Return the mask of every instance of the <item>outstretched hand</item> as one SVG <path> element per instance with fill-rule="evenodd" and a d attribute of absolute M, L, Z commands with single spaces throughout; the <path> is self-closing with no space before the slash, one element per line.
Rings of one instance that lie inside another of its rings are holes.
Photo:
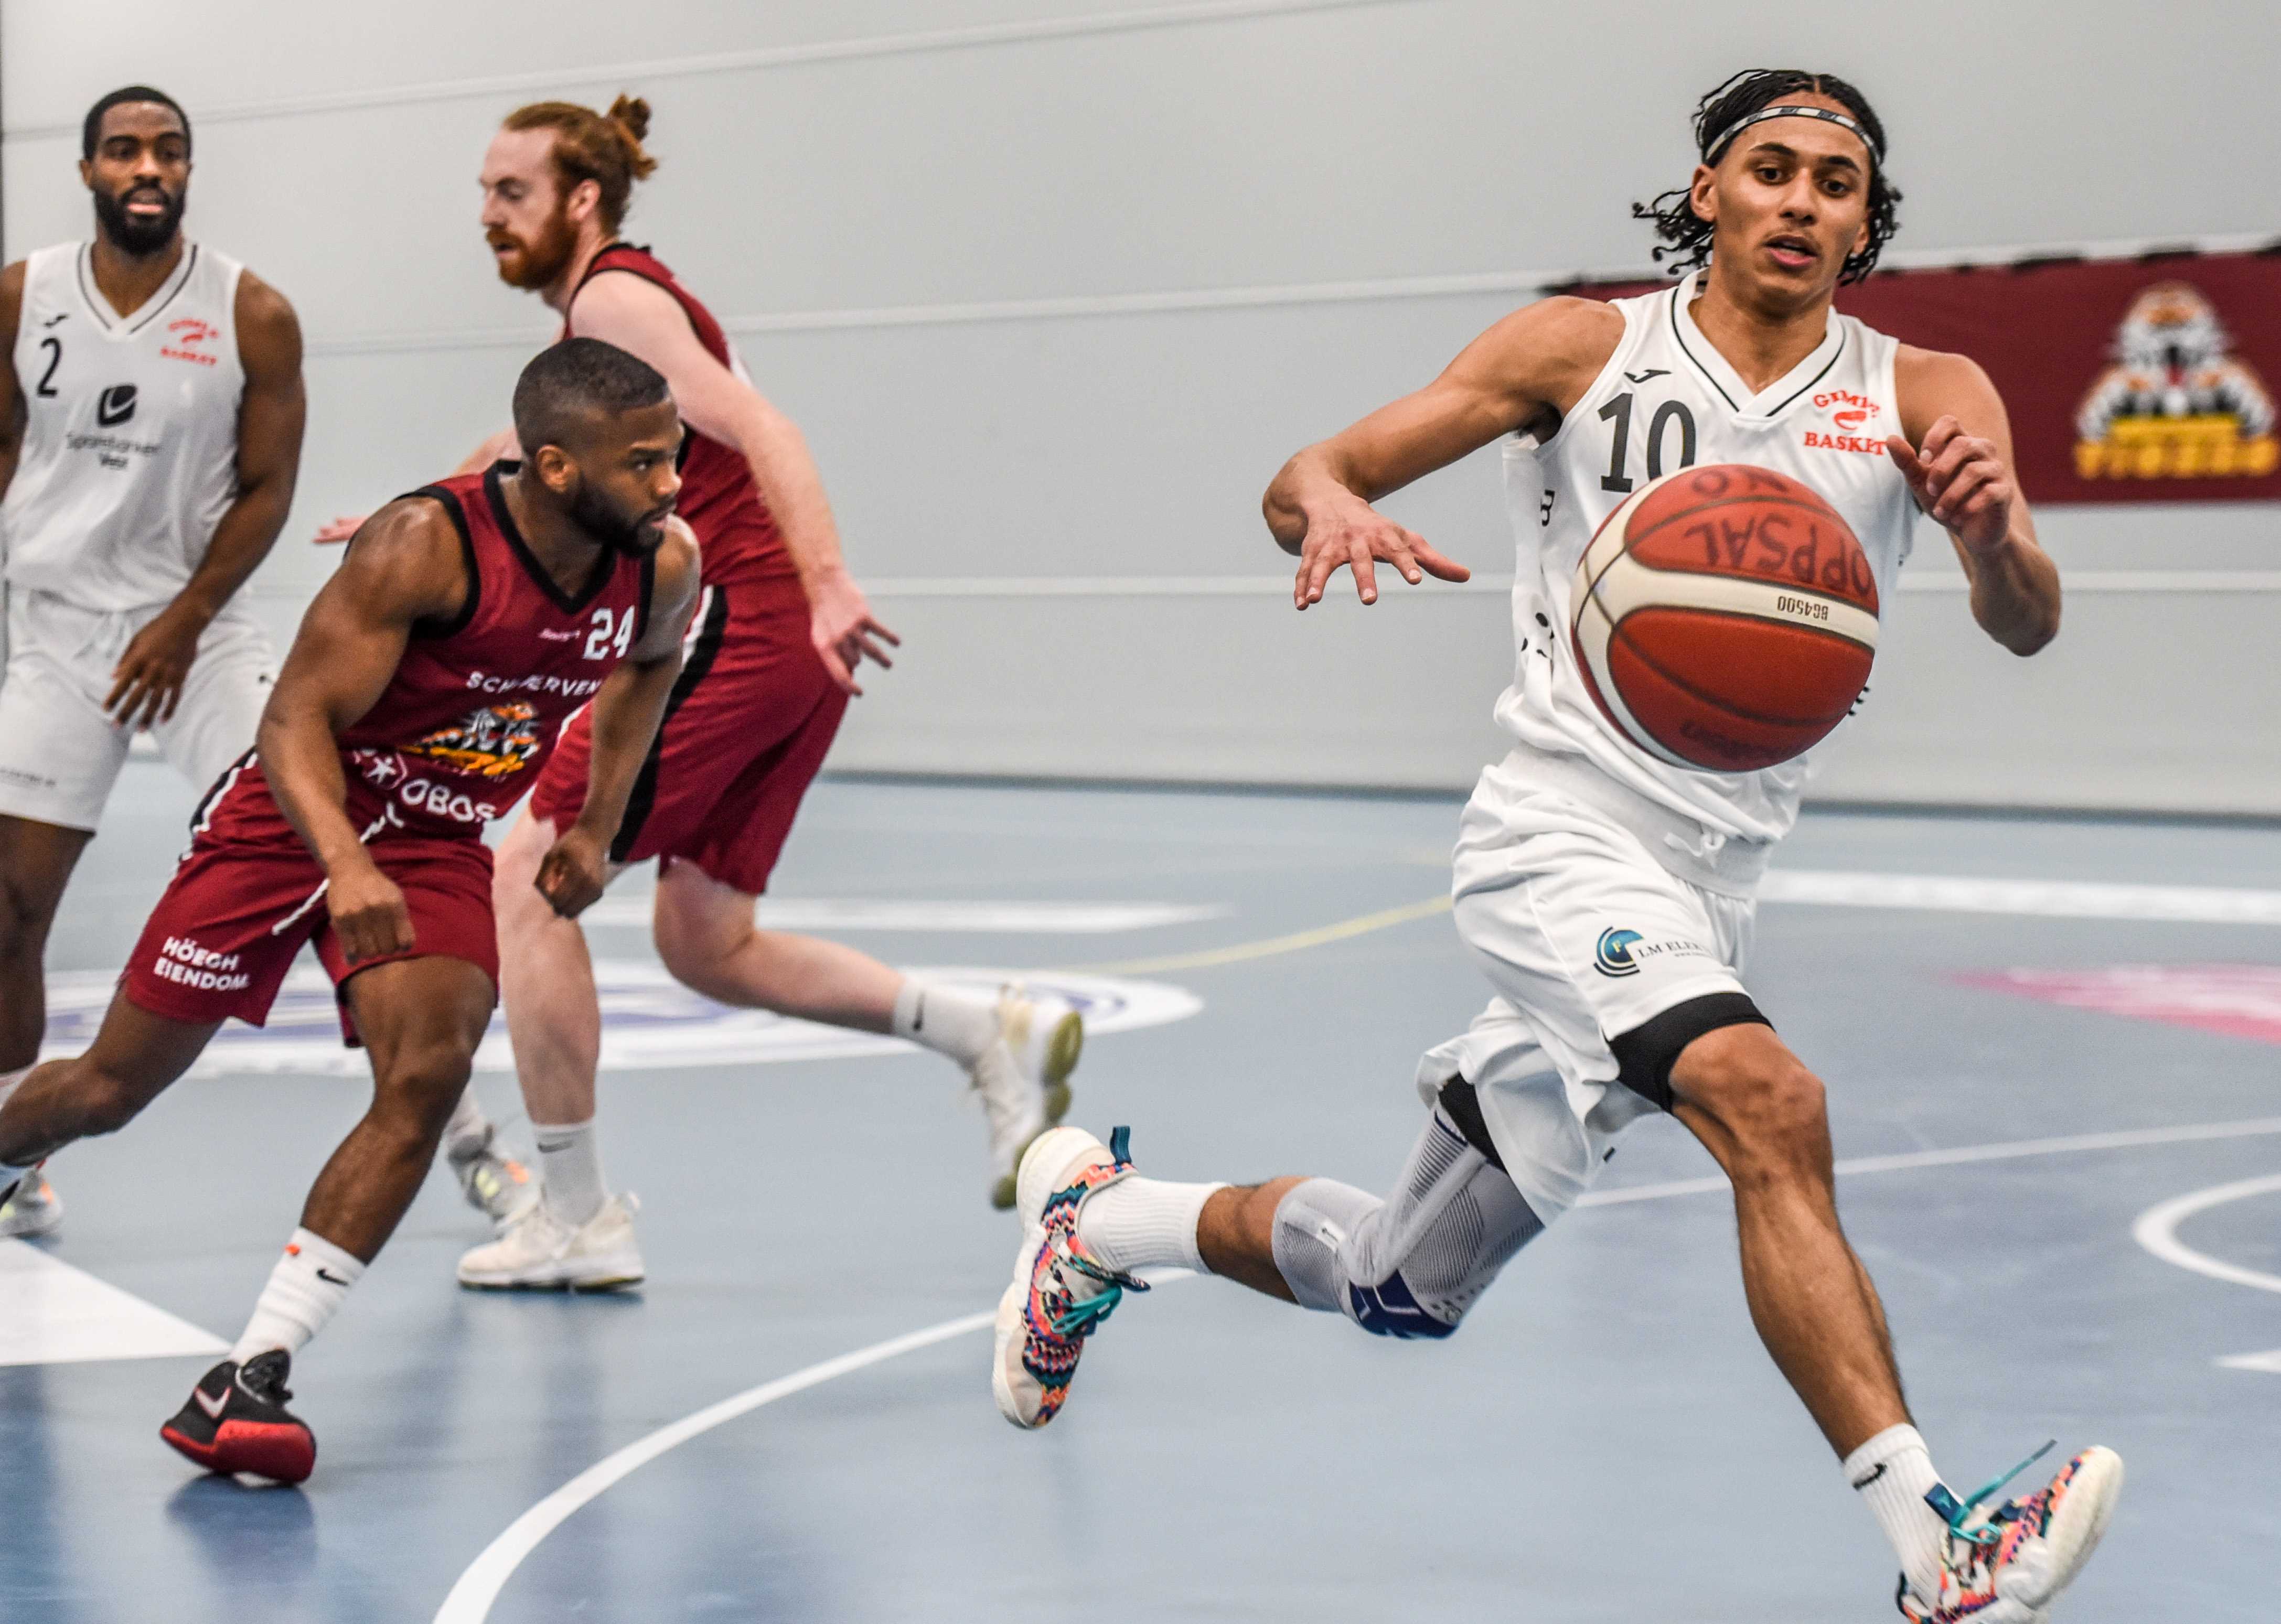
<path fill-rule="evenodd" d="M 1986 438 L 1967 434 L 1954 415 L 1943 415 L 1929 429 L 1921 449 L 1913 448 L 1901 436 L 1888 436 L 1885 447 L 1904 476 L 1921 509 L 1957 537 L 1968 552 L 1985 554 L 2000 548 L 2009 535 L 2014 507 L 2018 496 L 2017 485 L 1996 444 Z"/>
<path fill-rule="evenodd" d="M 352 538 L 369 515 L 341 515 L 320 528 L 311 539 L 315 545 L 344 544 Z"/>
<path fill-rule="evenodd" d="M 1301 547 L 1301 562 L 1295 582 L 1295 607 L 1302 611 L 1319 600 L 1332 576 L 1342 567 L 1351 568 L 1359 600 L 1367 606 L 1377 601 L 1376 562 L 1392 563 L 1409 584 L 1419 584 L 1427 575 L 1456 584 L 1470 580 L 1470 569 L 1440 553 L 1421 537 L 1384 517 L 1359 498 L 1350 496 L 1333 511 L 1309 514 L 1308 528 Z"/>
<path fill-rule="evenodd" d="M 862 592 L 846 574 L 837 572 L 810 585 L 812 646 L 837 684 L 848 695 L 860 697 L 863 692 L 854 674 L 865 657 L 886 669 L 893 663 L 882 645 L 900 647 L 900 638 L 874 617 Z"/>

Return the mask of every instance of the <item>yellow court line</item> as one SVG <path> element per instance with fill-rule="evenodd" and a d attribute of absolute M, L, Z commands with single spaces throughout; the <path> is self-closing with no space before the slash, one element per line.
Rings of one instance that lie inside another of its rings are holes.
<path fill-rule="evenodd" d="M 1272 956 L 1321 946 L 1449 911 L 1453 902 L 1446 892 L 1433 898 L 1347 919 L 1308 931 L 1209 950 L 1159 957 L 1069 967 L 1077 971 L 1106 974 L 1148 974 L 1210 967 Z"/>

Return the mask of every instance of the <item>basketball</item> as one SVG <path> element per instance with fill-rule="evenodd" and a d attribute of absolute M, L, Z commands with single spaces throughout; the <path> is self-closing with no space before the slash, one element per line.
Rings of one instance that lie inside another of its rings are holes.
<path fill-rule="evenodd" d="M 1570 631 L 1585 684 L 1599 709 L 1623 737 L 1660 762 L 1721 773 L 1759 770 L 1798 757 L 1821 739 L 1848 714 L 1866 683 L 1877 645 L 1879 596 L 1872 567 L 1851 528 L 1824 499 L 1801 482 L 1751 464 L 1718 464 L 1683 469 L 1648 483 L 1610 514 L 1582 554 L 1575 574 Z"/>

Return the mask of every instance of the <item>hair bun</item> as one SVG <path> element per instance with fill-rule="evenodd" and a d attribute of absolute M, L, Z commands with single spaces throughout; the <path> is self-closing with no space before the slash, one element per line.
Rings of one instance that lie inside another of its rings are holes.
<path fill-rule="evenodd" d="M 646 138 L 651 117 L 651 110 L 646 100 L 638 97 L 622 94 L 617 97 L 609 108 L 608 116 L 611 120 L 622 126 L 638 145 Z"/>

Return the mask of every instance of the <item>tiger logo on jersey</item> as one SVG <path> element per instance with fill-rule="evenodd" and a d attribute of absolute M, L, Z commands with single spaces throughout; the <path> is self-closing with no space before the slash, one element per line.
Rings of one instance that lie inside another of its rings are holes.
<path fill-rule="evenodd" d="M 510 701 L 474 710 L 460 723 L 430 733 L 406 748 L 402 754 L 435 760 L 462 772 L 496 779 L 523 771 L 539 755 L 543 743 L 536 723 L 537 708 L 527 701 Z"/>
<path fill-rule="evenodd" d="M 2146 288 L 2133 300 L 2118 330 L 2112 365 L 2097 379 L 2078 409 L 2076 470 L 2084 479 L 2266 476 L 2281 466 L 2281 441 L 2276 441 L 2274 401 L 2254 370 L 2232 353 L 2232 342 L 2210 300 L 2190 283 L 2173 281 Z"/>

